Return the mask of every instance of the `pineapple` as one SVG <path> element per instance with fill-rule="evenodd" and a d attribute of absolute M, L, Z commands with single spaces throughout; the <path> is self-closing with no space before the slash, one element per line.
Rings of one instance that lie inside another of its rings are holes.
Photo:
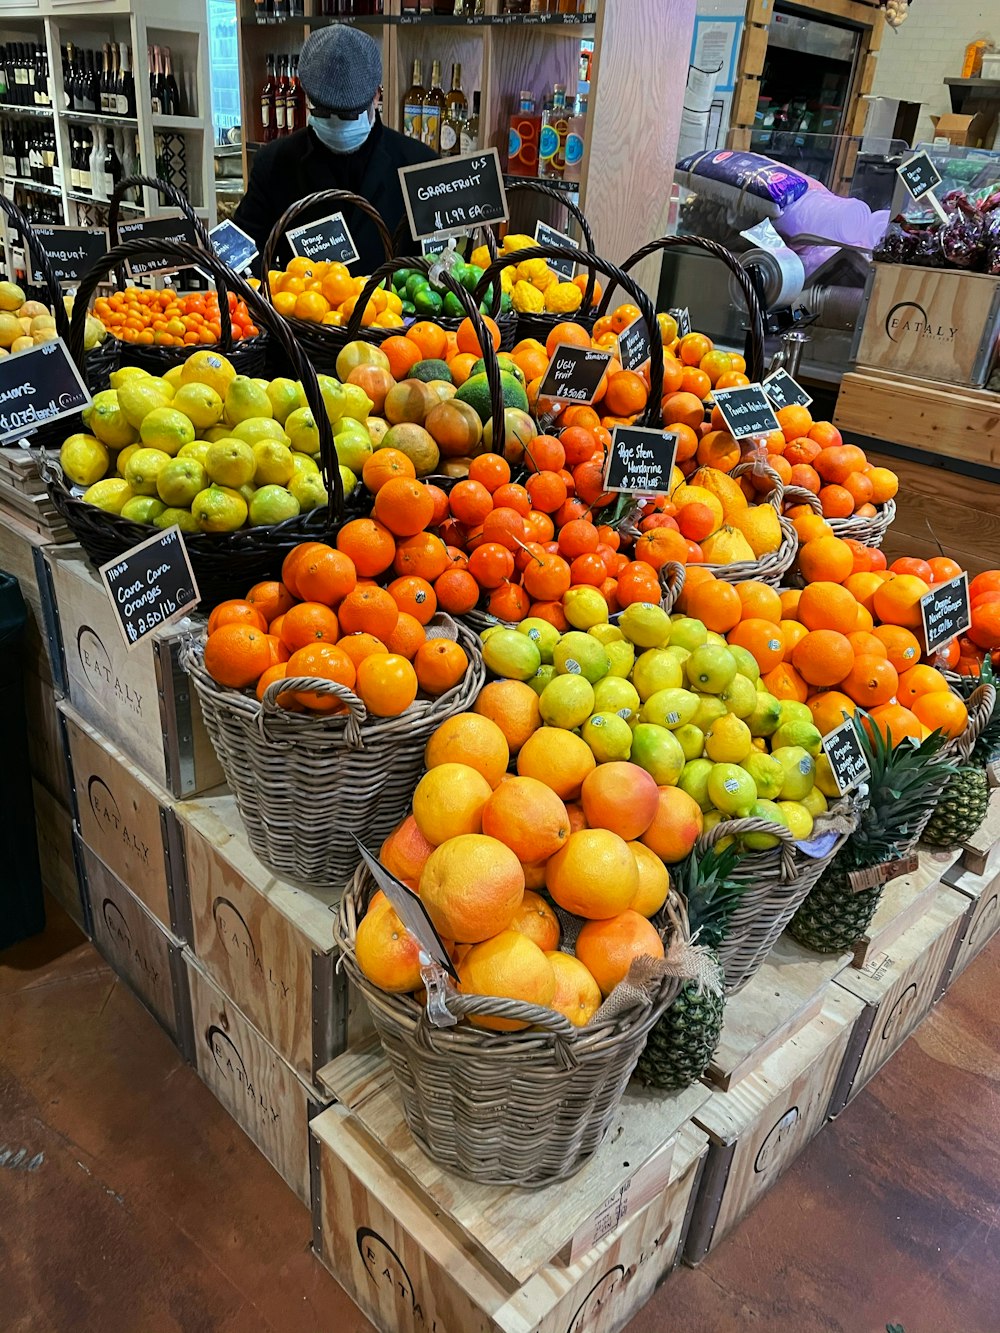
<path fill-rule="evenodd" d="M 922 841 L 930 845 L 946 847 L 960 844 L 976 832 L 985 817 L 989 800 L 989 792 L 985 769 L 968 765 L 960 768 L 945 788 L 940 801 L 922 836 Z"/>
<path fill-rule="evenodd" d="M 720 983 L 717 989 L 691 981 L 684 986 L 668 1010 L 651 1031 L 635 1072 L 640 1081 L 665 1091 L 678 1091 L 699 1080 L 716 1050 L 722 1031 L 724 1000 Z M 729 919 L 745 886 L 735 884 L 730 877 L 740 855 L 733 847 L 719 854 L 712 848 L 700 859 L 693 853 L 673 869 L 675 885 L 686 899 L 692 935 L 714 952 L 724 938 Z"/>
<path fill-rule="evenodd" d="M 916 841 L 915 833 L 941 780 L 956 772 L 955 766 L 940 755 L 947 737 L 935 731 L 918 745 L 909 739 L 891 748 L 876 728 L 857 727 L 870 770 L 869 801 L 860 818 L 858 828 L 819 879 L 789 924 L 789 932 L 799 943 L 819 953 L 838 953 L 849 949 L 865 934 L 879 903 L 884 885 L 857 893 L 851 891 L 848 877 L 850 871 L 870 867 L 908 853 Z"/>

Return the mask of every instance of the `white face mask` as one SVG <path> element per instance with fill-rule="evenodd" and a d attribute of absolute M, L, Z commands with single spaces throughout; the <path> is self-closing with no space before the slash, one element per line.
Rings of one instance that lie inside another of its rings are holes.
<path fill-rule="evenodd" d="M 373 123 L 369 109 L 365 109 L 356 118 L 346 119 L 337 116 L 321 117 L 311 114 L 309 118 L 309 122 L 322 143 L 332 152 L 342 154 L 354 152 L 363 145 L 370 133 Z"/>

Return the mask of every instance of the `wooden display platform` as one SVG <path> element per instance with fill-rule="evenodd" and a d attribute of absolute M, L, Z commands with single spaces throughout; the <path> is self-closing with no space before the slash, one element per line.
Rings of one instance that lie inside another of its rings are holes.
<path fill-rule="evenodd" d="M 935 850 L 919 847 L 919 865 L 915 871 L 890 881 L 885 885 L 878 907 L 867 932 L 854 947 L 853 967 L 863 970 L 872 957 L 879 953 L 883 954 L 925 914 L 934 903 L 937 889 L 949 870 L 959 860 L 960 850 Z"/>
<path fill-rule="evenodd" d="M 1000 870 L 1000 786 L 992 789 L 986 816 L 980 827 L 972 837 L 963 845 L 961 858 L 963 868 L 975 875 L 984 876 L 996 875 Z"/>
<path fill-rule="evenodd" d="M 71 811 L 60 803 L 45 784 L 32 777 L 32 784 L 37 842 L 42 884 L 85 934 L 90 935 L 87 900 L 74 849 L 73 817 Z"/>
<path fill-rule="evenodd" d="M 46 486 L 39 473 L 40 449 L 0 448 L 0 512 L 5 520 L 14 519 L 40 537 L 53 542 L 70 542 L 74 540 L 73 534 L 49 497 Z"/>
<path fill-rule="evenodd" d="M 946 987 L 950 985 L 978 955 L 1000 928 L 1000 875 L 995 870 L 983 875 L 977 875 L 956 864 L 946 875 L 945 883 L 970 900 L 964 924 L 948 967 Z"/>

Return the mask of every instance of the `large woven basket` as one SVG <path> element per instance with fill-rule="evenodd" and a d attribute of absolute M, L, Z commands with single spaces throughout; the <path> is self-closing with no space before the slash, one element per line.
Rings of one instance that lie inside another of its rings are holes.
<path fill-rule="evenodd" d="M 597 281 L 596 271 L 591 267 L 587 267 L 587 282 L 579 309 L 571 313 L 535 313 L 517 312 L 517 339 L 534 338 L 544 344 L 551 330 L 562 321 L 571 320 L 589 331 L 593 329 L 597 316 L 594 298 Z M 582 234 L 584 252 L 597 253 L 593 233 L 588 221 L 580 208 L 569 196 L 546 185 L 541 181 L 526 178 L 510 182 L 506 187 L 508 197 L 515 193 L 526 192 L 551 200 L 562 206 L 578 225 Z M 510 262 L 517 264 L 520 260 L 516 253 Z"/>
<path fill-rule="evenodd" d="M 334 682 L 295 677 L 273 682 L 259 703 L 254 695 L 219 686 L 204 669 L 204 637 L 183 647 L 181 660 L 194 685 L 208 732 L 236 801 L 253 851 L 274 873 L 318 888 L 343 888 L 360 861 L 355 834 L 376 846 L 409 811 L 413 791 L 422 771 L 425 743 L 443 720 L 470 707 L 484 684 L 485 674 L 477 639 L 469 629 L 441 616 L 427 626 L 428 636 L 457 638 L 469 657 L 469 667 L 461 683 L 436 699 L 419 698 L 400 717 L 381 719 L 370 715 L 354 692 Z M 282 693 L 304 689 L 337 696 L 348 705 L 346 714 L 317 716 L 289 712 L 277 703 Z"/>
<path fill-rule="evenodd" d="M 869 518 L 854 516 L 843 518 L 832 518 L 828 520 L 836 536 L 845 539 L 853 539 L 871 547 L 881 547 L 887 531 L 896 514 L 895 499 L 890 499 L 879 507 L 875 517 Z"/>
<path fill-rule="evenodd" d="M 573 1175 L 603 1142 L 648 1034 L 676 996 L 682 983 L 672 975 L 659 981 L 648 1003 L 628 1008 L 613 1019 L 577 1028 L 553 1010 L 521 1002 L 449 992 L 445 1002 L 453 1016 L 486 1015 L 531 1023 L 526 1031 L 495 1033 L 464 1024 L 441 1028 L 430 1025 L 424 1008 L 413 995 L 390 995 L 371 984 L 360 970 L 355 953 L 356 932 L 376 885 L 362 867 L 343 896 L 334 931 L 347 973 L 364 996 L 395 1077 L 409 1128 L 420 1148 L 446 1169 L 485 1184 L 540 1188 Z M 665 913 L 668 939 L 689 940 L 686 912 L 679 896 L 672 892 Z"/>
<path fill-rule="evenodd" d="M 772 483 L 772 489 L 766 497 L 761 497 L 760 503 L 769 504 L 776 512 L 782 535 L 781 543 L 776 551 L 765 554 L 753 561 L 743 561 L 725 565 L 707 563 L 703 566 L 718 578 L 733 582 L 756 580 L 777 588 L 794 562 L 798 551 L 798 536 L 793 522 L 782 514 L 785 488 L 780 476 L 768 466 L 759 462 L 745 461 L 736 465 L 730 474 L 734 480 L 743 475 L 764 473 Z"/>

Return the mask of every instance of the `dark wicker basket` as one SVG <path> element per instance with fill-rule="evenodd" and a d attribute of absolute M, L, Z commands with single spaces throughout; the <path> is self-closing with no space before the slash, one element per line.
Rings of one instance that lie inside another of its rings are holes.
<path fill-rule="evenodd" d="M 229 270 L 218 264 L 215 270 L 221 330 L 221 340 L 216 344 L 200 344 L 196 347 L 182 347 L 134 344 L 122 341 L 118 343 L 120 364 L 142 368 L 157 376 L 186 360 L 193 350 L 213 350 L 225 355 L 239 373 L 253 377 L 263 373 L 267 351 L 267 339 L 264 333 L 249 339 L 234 340 L 227 293 L 232 284 L 228 279 Z M 115 187 L 109 203 L 108 220 L 111 245 L 115 248 L 120 242 L 118 229 L 120 206 L 127 190 L 136 185 L 154 189 L 182 212 L 192 226 L 198 245 L 210 254 L 215 254 L 208 232 L 185 195 L 171 184 L 154 177 L 137 175 L 125 178 Z M 120 290 L 127 286 L 127 275 L 123 264 L 117 271 L 117 280 Z M 207 272 L 209 267 L 200 261 L 198 267 Z"/>
<path fill-rule="evenodd" d="M 568 320 L 578 323 L 588 331 L 592 331 L 597 318 L 597 312 L 594 306 L 594 296 L 597 279 L 596 271 L 590 267 L 581 305 L 577 311 L 569 313 L 517 313 L 517 340 L 532 338 L 544 343 L 552 329 L 561 322 Z M 597 253 L 591 227 L 581 209 L 564 193 L 547 186 L 543 182 L 526 178 L 508 183 L 506 190 L 508 195 L 519 192 L 529 192 L 556 201 L 577 221 L 583 236 L 583 251 Z M 520 262 L 516 252 L 512 259 L 516 262 Z"/>

